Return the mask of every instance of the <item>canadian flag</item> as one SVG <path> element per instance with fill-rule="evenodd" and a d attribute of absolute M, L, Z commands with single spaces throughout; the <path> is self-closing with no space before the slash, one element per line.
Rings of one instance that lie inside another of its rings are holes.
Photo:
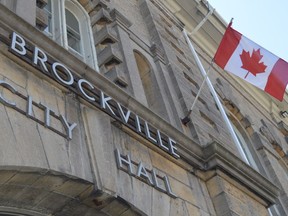
<path fill-rule="evenodd" d="M 230 23 L 227 28 L 225 33 L 214 57 L 214 62 L 226 71 L 234 74 L 259 88 L 263 90 L 280 101 L 284 100 L 283 99 L 286 87 L 288 83 L 288 63 L 247 38 L 237 31 L 232 28 Z"/>

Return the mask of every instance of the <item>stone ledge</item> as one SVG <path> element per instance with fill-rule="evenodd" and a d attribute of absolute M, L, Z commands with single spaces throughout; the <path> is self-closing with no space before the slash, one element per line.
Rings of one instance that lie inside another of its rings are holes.
<path fill-rule="evenodd" d="M 250 166 L 233 154 L 226 149 L 218 143 L 214 142 L 204 148 L 204 155 L 206 162 L 206 172 L 209 173 L 209 171 L 220 171 L 224 173 L 251 191 L 258 197 L 264 200 L 267 206 L 268 206 L 276 202 L 277 197 L 279 194 L 279 188 L 277 187 L 270 181 L 255 170 Z M 207 174 L 206 177 L 211 178 Z"/>

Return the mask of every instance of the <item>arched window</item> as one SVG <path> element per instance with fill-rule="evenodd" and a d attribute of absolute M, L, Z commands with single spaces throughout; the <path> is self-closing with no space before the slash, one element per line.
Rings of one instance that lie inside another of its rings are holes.
<path fill-rule="evenodd" d="M 137 51 L 134 51 L 134 54 L 136 61 L 139 73 L 141 79 L 147 102 L 148 107 L 152 107 L 155 102 L 155 95 L 153 92 L 153 81 L 152 79 L 151 68 L 148 62 L 144 56 Z"/>
<path fill-rule="evenodd" d="M 238 121 L 237 118 L 230 114 L 229 117 L 232 123 L 233 128 L 238 139 L 239 143 L 239 145 L 237 144 L 236 146 L 239 153 L 242 159 L 249 165 L 258 171 L 259 171 L 258 167 L 255 161 L 252 150 L 252 143 L 249 138 L 249 136 L 246 132 L 244 128 L 242 126 Z"/>
<path fill-rule="evenodd" d="M 67 9 L 65 9 L 66 27 L 66 31 L 67 35 L 66 35 L 69 48 L 75 51 L 81 55 L 83 52 L 81 42 L 82 44 L 81 35 L 78 19 Z"/>
<path fill-rule="evenodd" d="M 48 16 L 48 22 L 46 27 L 43 32 L 49 37 L 68 50 L 86 63 L 93 68 L 95 68 L 98 70 L 96 55 L 91 27 L 90 17 L 78 1 L 74 0 L 48 0 L 47 4 L 44 8 Z"/>

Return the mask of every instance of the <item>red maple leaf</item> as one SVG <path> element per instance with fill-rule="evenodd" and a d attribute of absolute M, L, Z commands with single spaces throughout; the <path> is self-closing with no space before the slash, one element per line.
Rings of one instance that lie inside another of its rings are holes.
<path fill-rule="evenodd" d="M 247 70 L 248 72 L 244 78 L 245 79 L 249 73 L 249 72 L 253 74 L 255 76 L 259 73 L 264 73 L 267 66 L 262 62 L 260 63 L 261 58 L 262 60 L 263 55 L 261 55 L 260 51 L 260 47 L 256 52 L 253 48 L 253 51 L 251 57 L 249 51 L 245 51 L 244 49 L 240 55 L 241 60 L 243 65 L 240 67 Z"/>

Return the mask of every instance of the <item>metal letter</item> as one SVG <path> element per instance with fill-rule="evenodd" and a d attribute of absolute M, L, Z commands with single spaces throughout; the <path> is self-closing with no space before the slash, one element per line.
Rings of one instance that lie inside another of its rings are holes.
<path fill-rule="evenodd" d="M 94 87 L 91 83 L 84 79 L 79 79 L 77 85 L 78 83 L 78 88 L 83 95 L 84 95 L 84 97 L 91 101 L 95 101 L 96 100 L 95 98 L 88 95 L 84 90 L 82 84 L 84 83 L 88 85 L 90 89 L 92 89 L 93 91 Z"/>
<path fill-rule="evenodd" d="M 50 114 L 55 112 L 53 111 L 48 107 L 40 102 L 40 105 L 44 107 L 45 109 L 45 117 L 44 115 L 45 119 L 44 126 L 47 127 L 51 126 L 50 125 Z"/>
<path fill-rule="evenodd" d="M 77 125 L 76 123 L 70 124 L 69 126 L 69 124 L 63 115 L 60 115 L 60 119 L 63 125 L 66 130 L 67 137 L 70 141 L 72 138 L 72 131 Z"/>
<path fill-rule="evenodd" d="M 59 81 L 66 85 L 72 85 L 74 81 L 73 75 L 71 73 L 68 68 L 63 65 L 63 64 L 56 62 L 55 61 L 52 65 L 52 71 L 53 73 Z M 61 75 L 60 77 L 56 69 L 56 67 L 57 67 L 59 66 L 64 69 L 68 78 L 68 80 L 67 81 L 61 78 Z"/>
<path fill-rule="evenodd" d="M 14 94 L 17 92 L 15 88 L 11 85 L 8 83 L 4 81 L 0 80 L 0 85 L 4 87 L 10 91 Z M 14 102 L 12 102 L 6 99 L 1 95 L 3 94 L 0 94 L 0 101 L 4 104 L 10 107 L 15 107 L 16 105 L 16 103 Z"/>
<path fill-rule="evenodd" d="M 163 145 L 162 139 L 161 136 L 160 132 L 157 128 L 157 140 L 160 148 L 164 149 L 165 151 L 169 151 L 169 148 L 167 146 Z"/>
<path fill-rule="evenodd" d="M 33 105 L 32 96 L 28 95 L 27 97 L 26 112 L 26 116 L 28 117 L 32 117 L 32 109 Z"/>
<path fill-rule="evenodd" d="M 159 184 L 156 172 L 153 168 L 151 172 L 152 174 L 152 179 L 154 183 L 155 188 L 164 192 L 166 191 L 162 189 Z"/>
<path fill-rule="evenodd" d="M 15 52 L 23 56 L 27 53 L 25 46 L 26 45 L 25 41 L 21 36 L 14 32 L 12 34 L 11 49 Z"/>
<path fill-rule="evenodd" d="M 123 122 L 127 124 L 130 116 L 131 111 L 127 109 L 126 115 L 125 115 L 123 110 L 120 104 L 117 102 L 118 111 L 120 111 L 120 116 Z"/>
<path fill-rule="evenodd" d="M 137 132 L 140 133 L 142 132 L 141 128 L 140 119 L 137 114 L 136 116 L 135 114 L 135 118 L 136 128 Z"/>
<path fill-rule="evenodd" d="M 39 60 L 42 66 L 47 73 L 48 71 L 48 70 L 45 64 L 46 61 L 47 63 L 47 57 L 46 55 L 42 50 L 35 46 L 33 56 L 33 64 L 37 66 L 38 64 L 38 60 Z M 39 52 L 42 56 L 42 59 L 39 55 Z"/>
<path fill-rule="evenodd" d="M 126 160 L 124 157 L 124 156 L 121 155 L 118 149 L 116 149 L 115 152 L 117 165 L 118 169 L 120 169 L 126 171 L 123 166 L 123 164 L 126 164 L 128 169 L 128 173 L 131 175 L 133 175 L 132 164 L 131 160 L 129 155 L 126 156 Z"/>
<path fill-rule="evenodd" d="M 109 97 L 105 97 L 104 93 L 101 91 L 101 107 L 102 109 L 106 109 L 106 107 L 108 108 L 113 115 L 115 115 L 114 111 L 113 111 L 108 102 L 110 100 L 112 100 L 112 98 L 108 96 Z"/>
<path fill-rule="evenodd" d="M 145 168 L 142 163 L 141 161 L 138 165 L 137 173 L 136 176 L 140 178 L 142 177 L 143 178 L 145 177 L 148 181 L 149 186 L 150 185 L 154 185 L 147 172 Z"/>
<path fill-rule="evenodd" d="M 173 197 L 173 198 L 177 198 L 177 195 L 172 192 L 171 188 L 170 183 L 167 176 L 164 176 L 163 179 L 165 184 L 166 190 L 168 194 L 169 195 Z"/>
<path fill-rule="evenodd" d="M 171 154 L 177 158 L 180 158 L 180 156 L 174 151 L 178 149 L 175 147 L 176 143 L 176 142 L 169 137 L 168 138 L 169 150 L 170 154 Z"/>
<path fill-rule="evenodd" d="M 149 139 L 156 144 L 157 144 L 157 140 L 155 139 L 151 136 L 148 123 L 145 121 L 145 128 L 144 126 L 145 130 L 145 134 L 147 139 Z"/>

